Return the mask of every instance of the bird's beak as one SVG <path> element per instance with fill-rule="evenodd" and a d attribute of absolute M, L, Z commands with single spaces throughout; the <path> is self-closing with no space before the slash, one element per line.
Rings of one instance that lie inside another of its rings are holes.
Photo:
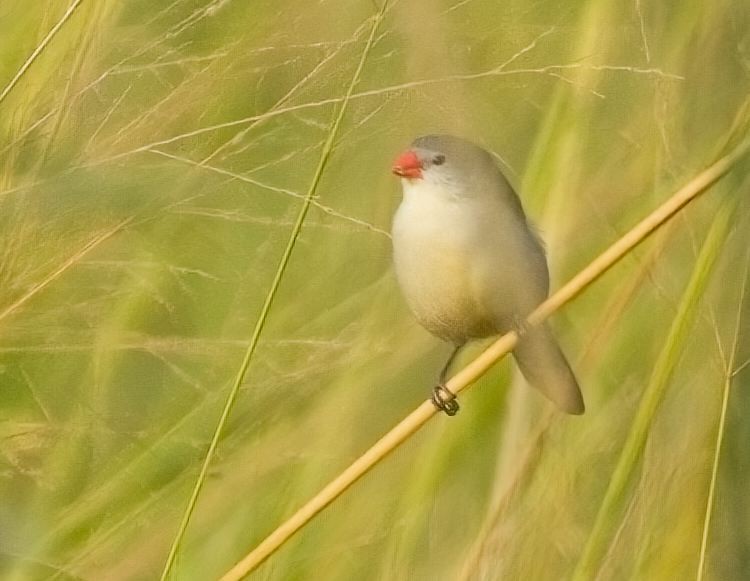
<path fill-rule="evenodd" d="M 422 165 L 416 153 L 411 150 L 407 150 L 398 157 L 395 161 L 392 168 L 392 172 L 396 175 L 401 177 L 414 179 L 415 178 L 422 178 Z"/>

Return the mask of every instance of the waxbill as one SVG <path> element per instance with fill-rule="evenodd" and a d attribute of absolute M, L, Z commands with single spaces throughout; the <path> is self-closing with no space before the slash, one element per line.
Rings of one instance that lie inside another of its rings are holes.
<path fill-rule="evenodd" d="M 419 323 L 438 338 L 454 343 L 455 349 L 442 372 L 432 399 L 436 406 L 452 416 L 459 409 L 454 395 L 444 386 L 445 375 L 458 350 L 468 341 L 517 330 L 521 336 L 512 354 L 527 381 L 568 414 L 584 413 L 584 403 L 576 378 L 547 325 L 527 329 L 523 325 L 526 316 L 547 297 L 549 282 L 548 266 L 542 244 L 527 220 L 519 198 L 488 152 L 471 142 L 449 135 L 429 135 L 417 138 L 395 161 L 391 171 L 402 179 L 403 199 L 394 217 L 392 231 L 396 277 L 406 300 Z"/>

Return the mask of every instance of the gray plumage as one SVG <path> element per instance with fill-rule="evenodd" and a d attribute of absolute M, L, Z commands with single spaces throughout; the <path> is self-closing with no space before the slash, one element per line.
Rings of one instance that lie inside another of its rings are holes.
<path fill-rule="evenodd" d="M 547 297 L 549 282 L 547 262 L 542 245 L 527 221 L 521 202 L 489 153 L 468 141 L 448 135 L 432 135 L 417 138 L 394 171 L 402 176 L 403 200 L 395 215 L 392 230 L 396 276 L 408 304 L 419 322 L 432 334 L 461 346 L 469 340 L 500 334 L 511 330 Z M 583 414 L 584 404 L 575 376 L 547 326 L 543 325 L 526 333 L 514 350 L 514 356 L 527 381 L 569 414 Z"/>

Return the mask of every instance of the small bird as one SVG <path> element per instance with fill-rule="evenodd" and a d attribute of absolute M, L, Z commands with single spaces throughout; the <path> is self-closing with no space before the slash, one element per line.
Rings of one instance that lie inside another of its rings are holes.
<path fill-rule="evenodd" d="M 568 414 L 584 413 L 584 403 L 577 381 L 564 355 L 546 324 L 526 329 L 522 321 L 548 296 L 549 278 L 547 262 L 542 243 L 528 222 L 519 198 L 489 153 L 471 142 L 449 135 L 430 135 L 417 138 L 395 161 L 391 171 L 402 179 L 403 199 L 393 219 L 392 232 L 395 272 L 406 301 L 420 324 L 437 337 L 452 342 L 455 347 L 440 375 L 439 384 L 433 389 L 432 402 L 451 416 L 459 410 L 455 397 L 445 385 L 445 377 L 456 354 L 468 341 L 517 330 L 520 338 L 512 354 L 527 381 Z"/>

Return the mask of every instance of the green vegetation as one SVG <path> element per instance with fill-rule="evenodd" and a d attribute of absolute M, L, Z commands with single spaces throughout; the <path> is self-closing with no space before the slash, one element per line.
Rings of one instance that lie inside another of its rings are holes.
<path fill-rule="evenodd" d="M 747 136 L 750 123 L 750 11 L 743 0 L 675 5 L 656 1 L 555 3 L 469 1 L 389 3 L 370 43 L 379 3 L 240 2 L 229 0 L 9 2 L 0 3 L 0 577 L 9 579 L 158 579 L 173 545 L 172 579 L 216 579 L 428 395 L 449 348 L 417 327 L 397 291 L 390 264 L 389 224 L 401 191 L 388 169 L 393 156 L 417 135 L 441 130 L 467 136 L 496 152 L 547 242 L 556 288 L 667 197 Z M 686 579 L 740 580 L 750 568 L 749 441 L 750 331 L 750 162 L 745 154 L 726 177 L 552 319 L 579 377 L 589 409 L 580 419 L 553 413 L 506 360 L 463 396 L 457 418 L 437 417 L 302 530 L 250 578 L 281 580 Z M 189 520 L 187 507 L 199 481 L 202 485 Z"/>

